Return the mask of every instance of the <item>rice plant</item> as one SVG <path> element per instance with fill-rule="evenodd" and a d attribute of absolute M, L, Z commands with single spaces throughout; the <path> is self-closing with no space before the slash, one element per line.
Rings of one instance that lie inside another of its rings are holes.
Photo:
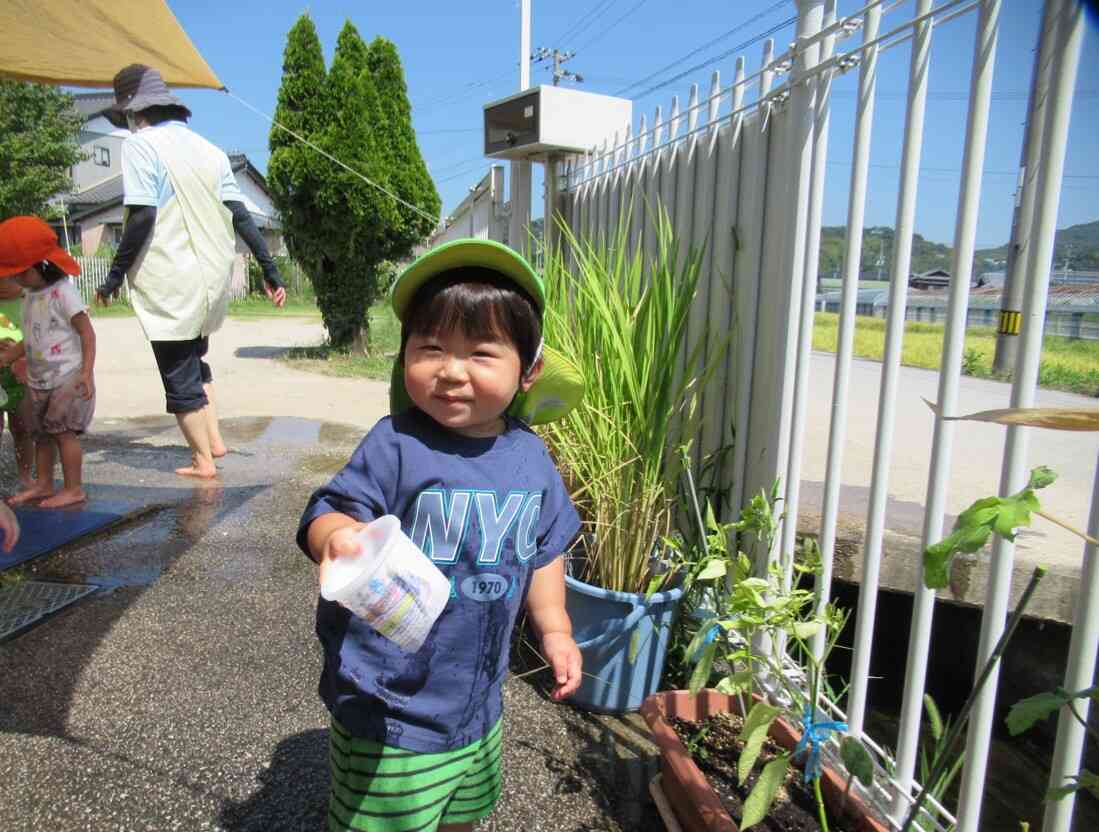
<path fill-rule="evenodd" d="M 585 522 L 586 567 L 578 577 L 605 589 L 643 593 L 650 578 L 650 559 L 671 531 L 679 465 L 676 448 L 697 429 L 696 400 L 711 368 L 704 364 L 707 333 L 687 339 L 688 316 L 699 284 L 702 257 L 699 251 L 681 252 L 666 214 L 660 211 L 653 224 L 656 232 L 655 254 L 650 261 L 629 244 L 628 220 L 606 239 L 579 241 L 567 227 L 561 226 L 562 248 L 546 252 L 544 270 L 547 290 L 546 341 L 574 360 L 587 381 L 584 401 L 565 418 L 542 428 L 542 433 L 559 466 Z"/>

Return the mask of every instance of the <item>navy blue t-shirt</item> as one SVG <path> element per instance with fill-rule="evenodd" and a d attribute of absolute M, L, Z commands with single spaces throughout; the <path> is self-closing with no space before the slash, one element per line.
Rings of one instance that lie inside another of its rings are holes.
<path fill-rule="evenodd" d="M 319 598 L 316 627 L 325 654 L 319 694 L 334 717 L 354 735 L 417 752 L 431 753 L 459 748 L 484 737 L 502 715 L 502 683 L 507 670 L 510 634 L 529 587 L 533 571 L 553 562 L 576 538 L 581 524 L 563 483 L 541 439 L 522 423 L 509 418 L 504 434 L 486 439 L 464 437 L 445 429 L 417 409 L 382 419 L 364 438 L 345 467 L 311 497 L 300 522 L 297 541 L 307 553 L 306 532 L 310 523 L 324 513 L 341 512 L 366 523 L 387 513 L 399 517 L 404 531 L 452 582 L 450 600 L 419 651 L 407 653 L 339 604 Z"/>

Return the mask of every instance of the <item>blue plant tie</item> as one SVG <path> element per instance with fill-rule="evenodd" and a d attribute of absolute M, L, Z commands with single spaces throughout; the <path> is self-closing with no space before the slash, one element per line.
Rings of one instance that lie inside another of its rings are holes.
<path fill-rule="evenodd" d="M 821 774 L 820 754 L 822 745 L 827 742 L 830 732 L 845 732 L 849 729 L 847 723 L 836 721 L 818 721 L 813 717 L 821 715 L 810 706 L 807 706 L 802 717 L 802 735 L 790 757 L 795 757 L 804 751 L 808 752 L 804 772 L 804 782 L 809 783 L 820 778 Z"/>
<path fill-rule="evenodd" d="M 721 631 L 721 627 L 717 624 L 713 624 L 708 631 L 703 642 L 692 657 L 691 661 L 697 661 L 706 645 L 707 645 L 714 641 Z"/>

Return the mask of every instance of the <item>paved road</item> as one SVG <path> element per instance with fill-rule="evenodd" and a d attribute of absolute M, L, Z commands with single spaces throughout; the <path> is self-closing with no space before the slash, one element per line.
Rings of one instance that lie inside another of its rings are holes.
<path fill-rule="evenodd" d="M 901 370 L 888 494 L 887 527 L 893 533 L 895 562 L 883 564 L 883 585 L 910 590 L 913 558 L 918 556 L 924 501 L 927 489 L 934 418 L 922 399 L 937 400 L 938 372 L 902 366 Z M 1028 468 L 1045 463 L 1060 475 L 1056 483 L 1040 493 L 1042 504 L 1049 511 L 1081 528 L 1086 528 L 1099 450 L 1099 434 L 1033 430 L 1029 441 Z M 841 511 L 849 528 L 865 523 L 875 443 L 881 364 L 857 359 L 852 367 Z M 1020 589 L 1035 562 L 1051 566 L 1037 605 L 1046 617 L 1071 621 L 1072 600 L 1084 548 L 1080 539 L 1038 517 L 1032 530 L 1021 532 L 1016 549 L 1016 591 Z M 947 513 L 955 515 L 979 497 L 997 494 L 1006 429 L 999 425 L 957 421 L 947 500 Z M 803 528 L 818 526 L 827 451 L 835 358 L 831 353 L 814 353 L 811 368 L 810 416 L 803 469 Z M 1010 406 L 1010 384 L 966 377 L 960 384 L 958 412 L 962 414 Z M 945 596 L 979 604 L 984 596 L 985 556 L 973 564 L 975 571 L 956 576 L 954 591 Z M 1096 399 L 1055 391 L 1039 390 L 1037 406 L 1096 408 Z M 854 563 L 847 564 L 849 577 L 861 574 L 861 551 L 852 552 Z"/>
<path fill-rule="evenodd" d="M 226 416 L 296 416 L 368 428 L 388 411 L 387 383 L 338 378 L 293 370 L 275 358 L 292 346 L 313 346 L 323 342 L 324 330 L 318 318 L 280 317 L 230 320 L 211 339 L 209 361 L 213 371 L 219 412 Z M 135 317 L 94 319 L 98 348 L 96 363 L 97 395 L 97 419 L 124 418 L 164 413 L 164 396 L 152 353 Z"/>

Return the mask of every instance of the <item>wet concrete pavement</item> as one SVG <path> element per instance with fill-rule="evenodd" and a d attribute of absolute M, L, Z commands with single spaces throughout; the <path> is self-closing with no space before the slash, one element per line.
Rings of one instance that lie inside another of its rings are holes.
<path fill-rule="evenodd" d="M 321 655 L 312 630 L 316 591 L 314 568 L 292 543 L 297 520 L 308 493 L 341 465 L 361 436 L 361 429 L 286 417 L 225 419 L 223 427 L 233 453 L 223 461 L 218 483 L 184 483 L 171 472 L 186 456 L 171 418 L 105 419 L 86 440 L 86 477 L 93 500 L 126 500 L 133 508 L 128 521 L 34 561 L 23 570 L 32 579 L 97 584 L 100 590 L 0 645 L 0 830 L 310 830 L 323 828 L 327 791 L 327 715 L 315 693 Z M 536 674 L 508 680 L 506 686 L 505 787 L 497 812 L 479 828 L 489 830 L 658 830 L 663 828 L 646 791 L 658 763 L 638 721 L 596 717 L 548 701 Z"/>

